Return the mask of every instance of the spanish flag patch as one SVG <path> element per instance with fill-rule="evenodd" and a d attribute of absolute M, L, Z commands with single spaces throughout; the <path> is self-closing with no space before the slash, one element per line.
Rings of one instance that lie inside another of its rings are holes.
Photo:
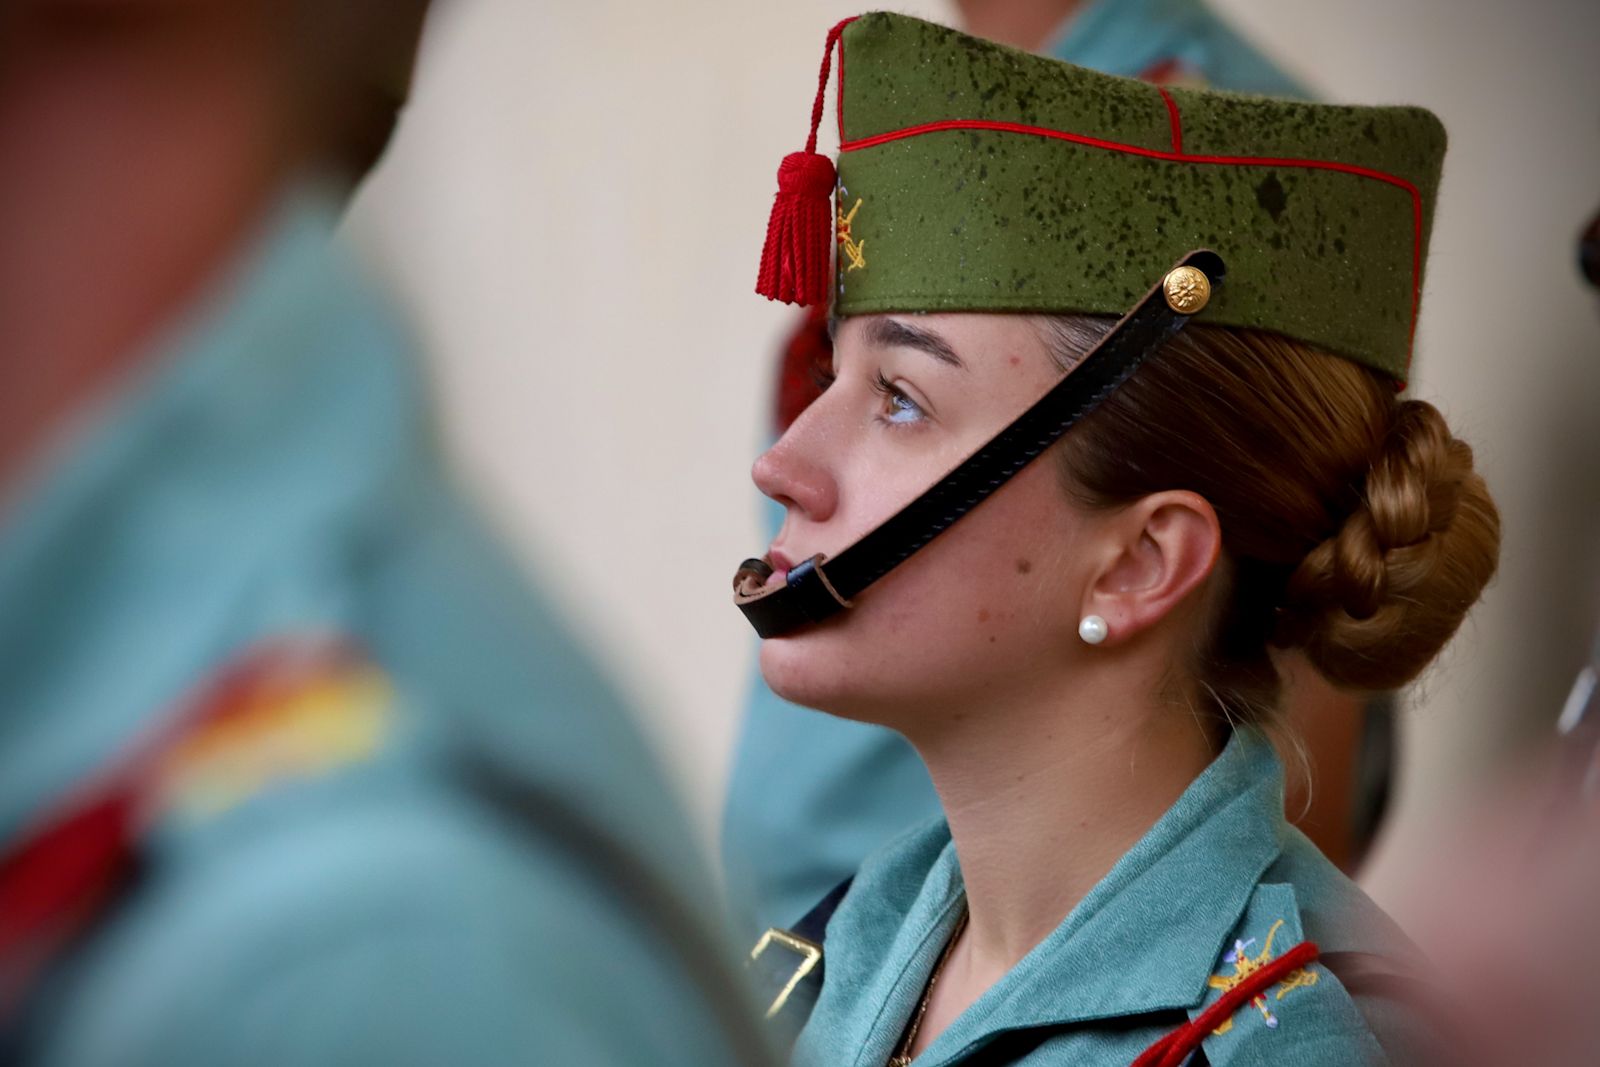
<path fill-rule="evenodd" d="M 273 641 L 226 670 L 203 697 L 191 723 L 162 754 L 156 776 L 156 809 L 181 818 L 212 818 L 278 783 L 323 775 L 340 767 L 367 760 L 382 747 L 391 730 L 396 696 L 390 678 L 352 644 L 328 638 Z"/>

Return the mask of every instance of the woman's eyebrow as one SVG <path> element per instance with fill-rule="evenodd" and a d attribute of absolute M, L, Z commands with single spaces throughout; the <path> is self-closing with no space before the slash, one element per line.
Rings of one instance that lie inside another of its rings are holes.
<path fill-rule="evenodd" d="M 868 324 L 866 340 L 868 344 L 883 347 L 899 346 L 919 350 L 941 362 L 962 370 L 967 369 L 950 344 L 938 334 L 895 319 L 875 318 Z"/>

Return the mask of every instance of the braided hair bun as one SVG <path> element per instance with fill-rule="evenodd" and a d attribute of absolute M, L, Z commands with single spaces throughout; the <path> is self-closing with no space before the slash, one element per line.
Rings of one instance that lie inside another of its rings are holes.
<path fill-rule="evenodd" d="M 1429 403 L 1411 400 L 1397 403 L 1393 421 L 1366 476 L 1360 502 L 1335 533 L 1311 550 L 1289 578 L 1273 643 L 1302 647 L 1313 665 L 1335 685 L 1358 689 L 1394 689 L 1415 678 L 1451 638 L 1497 567 L 1499 516 L 1481 476 L 1474 471 L 1471 447 L 1452 436 L 1441 414 Z"/>

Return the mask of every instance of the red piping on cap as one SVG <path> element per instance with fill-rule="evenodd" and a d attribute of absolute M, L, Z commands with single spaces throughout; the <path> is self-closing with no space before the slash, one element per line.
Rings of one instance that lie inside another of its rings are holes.
<path fill-rule="evenodd" d="M 1043 127 L 989 120 L 964 119 L 929 122 L 843 142 L 840 146 L 841 153 L 862 150 L 894 141 L 936 132 L 956 130 L 978 130 L 1035 135 L 1100 149 L 1171 162 L 1326 170 L 1382 182 L 1404 190 L 1411 196 L 1413 221 L 1412 289 L 1410 336 L 1413 342 L 1420 299 L 1423 216 L 1422 196 L 1416 186 L 1406 179 L 1374 169 L 1336 161 L 1300 158 L 1201 155 L 1147 148 Z M 1174 124 L 1174 137 L 1179 136 L 1179 128 Z"/>

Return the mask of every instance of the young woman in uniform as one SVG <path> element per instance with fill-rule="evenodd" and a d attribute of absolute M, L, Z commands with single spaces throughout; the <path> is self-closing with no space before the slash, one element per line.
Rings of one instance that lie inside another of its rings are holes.
<path fill-rule="evenodd" d="M 803 1021 L 794 1061 L 809 1065 L 1323 1063 L 1415 1062 L 1432 1036 L 1407 996 L 1420 965 L 1396 928 L 1284 819 L 1280 760 L 1270 740 L 1284 656 L 1302 656 L 1331 683 L 1357 691 L 1401 686 L 1424 669 L 1456 630 L 1497 565 L 1499 518 L 1469 451 L 1431 404 L 1402 397 L 1444 138 L 1436 119 L 1421 109 L 1337 107 L 1151 86 L 1012 51 L 910 18 L 874 13 L 836 27 L 840 72 L 838 171 L 810 149 L 785 160 L 758 289 L 777 299 L 834 304 L 836 350 L 832 385 L 754 465 L 755 483 L 788 513 L 766 556 L 740 569 L 735 598 L 763 636 L 763 676 L 787 700 L 901 731 L 925 759 L 946 814 L 883 849 L 794 936 L 764 939 L 761 960 L 785 959 L 775 1014 Z"/>

